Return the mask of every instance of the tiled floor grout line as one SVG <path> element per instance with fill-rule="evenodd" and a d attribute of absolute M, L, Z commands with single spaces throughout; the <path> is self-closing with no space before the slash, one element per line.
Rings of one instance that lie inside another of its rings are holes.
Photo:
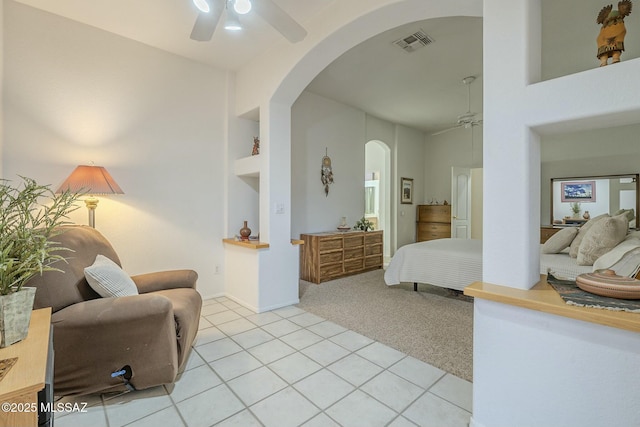
<path fill-rule="evenodd" d="M 162 385 L 162 391 L 168 396 L 170 405 L 146 414 L 134 420 L 129 421 L 123 427 L 134 425 L 145 418 L 156 414 L 169 408 L 174 410 L 184 426 L 190 427 L 178 405 L 186 401 L 223 385 L 233 395 L 241 405 L 241 409 L 215 422 L 212 426 L 226 421 L 246 411 L 260 425 L 264 427 L 264 422 L 252 408 L 262 402 L 289 388 L 311 405 L 316 411 L 313 415 L 298 424 L 299 427 L 322 415 L 339 425 L 340 421 L 329 414 L 329 410 L 357 392 L 361 393 L 389 410 L 393 416 L 385 425 L 392 425 L 401 418 L 406 422 L 410 419 L 405 416 L 406 411 L 428 394 L 466 412 L 470 412 L 456 403 L 432 391 L 447 375 L 456 376 L 445 371 L 431 383 L 426 388 L 402 374 L 394 372 L 390 369 L 413 357 L 389 347 L 402 355 L 401 358 L 390 363 L 381 364 L 365 355 L 357 353 L 375 344 L 388 347 L 384 344 L 314 314 L 293 306 L 266 312 L 278 317 L 276 318 L 264 316 L 261 321 L 260 313 L 251 312 L 235 302 L 222 297 L 206 301 L 202 307 L 205 312 L 216 310 L 210 314 L 201 314 L 201 319 L 205 320 L 209 326 L 198 328 L 198 335 L 209 329 L 215 329 L 214 334 L 207 338 L 215 337 L 212 341 L 202 342 L 194 341 L 189 358 L 196 356 L 200 360 L 193 363 L 198 365 L 186 369 L 187 363 L 179 375 L 179 380 L 187 372 L 205 366 L 219 379 L 220 383 L 213 387 L 183 397 L 177 402 L 172 395 L 173 389 Z M 324 408 L 315 403 L 307 392 L 297 389 L 296 385 L 323 371 L 335 376 L 341 381 L 349 385 L 353 389 Z M 229 383 L 235 380 L 265 367 L 268 372 L 280 380 L 285 385 L 254 402 L 247 404 Z M 384 374 L 391 375 L 416 387 L 419 393 L 412 397 L 410 401 L 402 401 L 402 407 L 398 410 L 394 409 L 391 405 L 399 406 L 392 402 L 386 403 L 367 390 L 362 388 Z M 311 361 L 320 367 L 316 370 L 309 373 L 301 371 L 304 376 L 290 380 L 284 377 L 273 367 L 275 363 L 297 354 Z M 353 356 L 358 357 L 381 370 L 371 376 L 366 375 L 367 379 L 356 384 L 341 373 L 337 363 Z M 244 353 L 259 362 L 259 366 L 225 379 L 214 368 L 215 363 L 229 357 L 235 356 Z M 329 343 L 343 349 L 346 353 L 326 364 L 303 352 L 303 351 L 323 342 Z M 241 349 L 232 353 L 208 361 L 198 348 L 224 339 L 226 339 Z M 273 360 L 256 357 L 250 350 L 275 341 L 293 350 L 293 352 L 282 355 Z M 237 336 L 252 331 L 259 331 L 271 337 L 265 341 L 257 340 L 258 344 L 249 345 Z M 277 329 L 271 328 L 272 332 L 263 328 L 285 320 L 295 325 L 297 329 L 276 335 Z M 283 339 L 302 332 L 306 332 L 319 338 L 310 343 L 304 342 L 305 336 L 300 337 L 303 344 L 297 344 L 293 341 L 288 342 Z M 95 406 L 101 405 L 107 427 L 112 426 L 107 411 L 108 401 L 119 396 L 115 395 L 108 398 L 103 394 Z M 362 345 L 360 341 L 355 345 L 344 346 L 346 336 L 341 340 L 336 338 L 347 333 L 355 334 L 359 337 L 363 337 L 366 344 Z M 244 325 L 240 324 L 236 333 L 234 327 L 222 326 L 238 320 L 246 320 L 253 326 L 248 329 L 244 329 Z M 324 321 L 336 327 L 336 331 L 329 329 L 318 328 Z M 234 314 L 240 317 L 226 320 L 224 313 Z M 209 318 L 216 316 L 223 321 L 215 322 Z M 212 308 L 206 311 L 206 308 L 216 304 L 222 306 Z M 315 327 L 315 331 L 308 328 Z"/>
<path fill-rule="evenodd" d="M 356 388 L 352 391 L 326 408 L 324 410 L 318 407 L 320 411 L 331 418 L 326 412 L 330 408 L 357 390 L 359 390 L 395 412 L 397 415 L 394 419 L 401 417 L 403 412 L 409 408 L 409 407 L 423 396 L 428 393 L 430 393 L 434 396 L 447 402 L 465 411 L 466 409 L 438 394 L 431 391 L 438 383 L 448 375 L 453 375 L 443 370 L 443 374 L 436 380 L 426 389 L 418 384 L 417 384 L 406 378 L 400 377 L 423 390 L 424 391 L 403 408 L 399 412 L 394 409 L 390 407 L 385 403 L 380 401 L 374 396 L 364 390 L 361 389 L 362 386 L 368 383 L 386 371 L 394 375 L 397 375 L 388 369 L 399 363 L 410 356 L 406 355 L 402 358 L 387 367 L 380 366 L 383 370 L 369 379 L 359 386 L 355 386 L 355 385 L 349 382 L 349 384 Z M 321 369 L 327 369 L 329 372 L 334 373 L 329 367 L 341 360 L 346 358 L 353 354 L 357 354 L 357 351 L 361 350 L 377 342 L 376 340 L 372 340 L 372 342 L 355 350 L 349 349 L 331 340 L 331 338 L 338 336 L 342 333 L 350 331 L 351 330 L 344 328 L 347 330 L 336 334 L 325 337 L 319 336 L 324 340 L 328 340 L 350 352 L 342 357 L 332 362 L 328 365 L 322 367 Z M 321 320 L 319 322 L 304 326 L 296 323 L 301 329 L 306 330 L 310 327 L 329 320 L 322 318 L 318 316 Z M 294 385 L 290 383 L 285 379 L 281 377 L 275 372 L 269 368 L 268 364 L 262 364 L 271 370 L 275 374 L 285 382 L 288 386 L 292 387 L 297 391 Z M 287 345 L 289 345 L 281 339 L 286 336 L 298 332 L 298 330 L 274 338 L 280 341 Z M 303 350 L 314 345 L 315 344 L 311 344 L 307 346 L 300 348 L 296 348 L 296 352 L 306 356 L 302 351 Z M 313 375 L 319 371 L 317 371 L 299 379 L 295 382 L 297 383 Z M 281 358 L 270 362 L 270 364 L 282 359 L 291 355 L 292 354 L 284 356 Z M 289 319 L 297 315 L 292 315 L 294 316 L 282 317 L 295 323 L 295 322 Z M 240 334 L 236 334 L 234 335 L 227 335 L 227 337 L 233 340 L 233 336 Z M 245 349 L 243 346 L 243 351 L 248 351 L 251 347 Z M 262 329 L 262 326 L 256 325 L 256 328 Z M 262 400 L 266 399 L 271 396 L 265 396 Z M 334 422 L 339 423 L 335 419 Z M 224 324 L 229 322 L 223 322 Z M 312 333 L 312 331 L 308 331 Z M 314 404 L 316 407 L 318 406 Z"/>
<path fill-rule="evenodd" d="M 366 391 L 361 389 L 362 386 L 368 383 L 385 372 L 395 375 L 397 375 L 389 370 L 389 369 L 408 357 L 410 357 L 406 355 L 392 364 L 386 367 L 378 365 L 382 370 L 370 378 L 362 384 L 357 386 L 345 380 L 345 381 L 355 388 L 344 396 L 324 409 L 320 408 L 313 402 L 309 400 L 306 396 L 302 395 L 305 399 L 315 406 L 321 413 L 323 413 L 339 425 L 338 421 L 333 419 L 327 412 L 330 408 L 338 403 L 345 398 L 357 391 L 360 391 L 374 399 L 395 413 L 396 415 L 390 423 L 397 418 L 402 416 L 402 413 L 425 394 L 428 393 L 431 388 L 447 375 L 446 371 L 427 389 L 404 378 L 402 378 L 420 388 L 423 391 L 412 400 L 399 412 L 385 403 L 378 400 L 377 398 Z M 286 379 L 281 377 L 278 373 L 272 370 L 269 365 L 292 355 L 292 354 L 299 353 L 306 357 L 308 357 L 301 351 L 312 346 L 317 343 L 307 345 L 307 346 L 299 348 L 293 348 L 297 351 L 265 364 L 261 361 L 263 367 L 267 368 L 279 378 L 284 381 L 288 386 L 284 388 L 291 387 L 298 392 L 299 392 L 294 385 L 313 375 L 323 369 L 327 370 L 333 374 L 336 375 L 329 367 L 346 358 L 357 353 L 357 351 L 361 350 L 377 342 L 375 340 L 355 350 L 352 350 L 332 341 L 331 338 L 335 337 L 351 330 L 347 329 L 344 331 L 325 337 L 318 336 L 324 340 L 329 341 L 339 346 L 349 352 L 345 355 L 335 360 L 326 366 L 322 366 L 320 370 L 311 373 L 304 377 L 297 379 L 295 383 L 289 383 Z M 284 319 L 289 320 L 301 327 L 301 329 L 273 338 L 287 345 L 290 345 L 283 341 L 282 338 L 295 333 L 301 330 L 309 330 L 307 328 L 329 320 L 323 318 L 318 322 L 305 326 L 298 324 L 294 321 L 290 319 L 296 315 Z M 232 335 L 228 335 L 224 332 L 222 333 L 233 341 L 233 337 L 242 333 L 255 329 L 262 329 L 262 326 L 256 326 L 257 327 Z M 283 388 L 253 403 L 252 406 L 284 390 Z M 251 355 L 250 349 L 259 346 L 258 345 L 246 348 L 241 346 L 242 350 L 233 354 L 237 354 L 243 351 L 249 352 Z M 226 381 L 221 378 L 225 385 L 242 401 L 239 396 L 236 395 L 232 388 L 228 385 Z M 219 324 L 215 324 L 212 326 L 217 327 L 224 324 L 232 322 L 235 320 L 231 320 Z M 231 380 L 261 368 L 256 368 L 256 369 L 246 372 L 236 377 L 229 379 Z M 304 421 L 301 425 L 309 421 L 319 414 L 316 414 L 309 419 Z M 206 364 L 215 372 L 215 370 L 208 364 L 213 362 L 209 362 L 205 361 Z M 245 405 L 246 409 L 250 410 L 250 406 Z M 238 414 L 236 413 L 227 418 L 230 418 Z M 222 359 L 225 357 L 217 359 L 218 360 Z M 253 416 L 259 420 L 255 415 Z M 238 345 L 237 341 L 234 340 Z M 224 357 L 232 356 L 230 355 Z"/>

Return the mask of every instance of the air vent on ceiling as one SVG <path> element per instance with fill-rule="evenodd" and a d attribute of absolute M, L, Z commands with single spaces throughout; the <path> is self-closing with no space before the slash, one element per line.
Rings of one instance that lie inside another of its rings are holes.
<path fill-rule="evenodd" d="M 435 41 L 432 37 L 428 36 L 423 30 L 419 30 L 414 33 L 393 42 L 393 43 L 401 48 L 406 52 L 410 53 L 416 50 L 432 43 Z"/>

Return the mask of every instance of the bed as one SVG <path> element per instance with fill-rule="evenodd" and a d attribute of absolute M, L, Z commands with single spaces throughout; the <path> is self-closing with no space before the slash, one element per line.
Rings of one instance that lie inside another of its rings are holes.
<path fill-rule="evenodd" d="M 417 290 L 417 283 L 425 283 L 457 290 L 462 290 L 471 283 L 482 279 L 482 241 L 475 239 L 460 239 L 447 238 L 420 242 L 406 245 L 399 248 L 394 255 L 385 272 L 384 278 L 387 285 L 395 285 L 405 282 L 414 283 L 414 290 Z"/>
<path fill-rule="evenodd" d="M 390 286 L 402 283 L 414 283 L 414 291 L 419 283 L 428 284 L 461 291 L 471 283 L 482 280 L 482 241 L 475 239 L 461 239 L 448 238 L 408 244 L 398 249 L 387 268 L 384 275 L 385 283 Z M 593 265 L 583 266 L 577 265 L 576 259 L 569 256 L 568 250 L 553 254 L 540 253 L 540 274 L 551 272 L 557 277 L 572 280 L 580 274 L 611 267 L 618 275 L 635 276 L 640 268 L 640 232 L 633 232 L 611 251 L 600 258 Z"/>

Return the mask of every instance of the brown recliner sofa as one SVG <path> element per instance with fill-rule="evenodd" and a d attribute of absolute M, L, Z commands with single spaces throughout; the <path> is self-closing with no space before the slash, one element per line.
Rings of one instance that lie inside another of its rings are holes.
<path fill-rule="evenodd" d="M 93 228 L 86 226 L 65 226 L 64 232 L 51 239 L 75 252 L 60 252 L 68 259 L 68 263 L 59 262 L 54 265 L 65 272 L 47 272 L 30 280 L 26 286 L 33 286 L 37 288 L 33 309 L 52 307 L 52 317 L 54 353 L 54 395 L 79 395 L 127 389 L 123 378 L 110 375 L 129 365 L 133 374 L 129 382 L 136 390 L 173 382 L 186 361 L 197 332 L 202 302 L 201 296 L 195 289 L 197 274 L 194 270 L 176 270 L 131 276 L 140 295 L 102 298 L 90 287 L 84 275 L 84 268 L 92 265 L 99 253 L 121 266 L 119 258 L 107 239 Z"/>

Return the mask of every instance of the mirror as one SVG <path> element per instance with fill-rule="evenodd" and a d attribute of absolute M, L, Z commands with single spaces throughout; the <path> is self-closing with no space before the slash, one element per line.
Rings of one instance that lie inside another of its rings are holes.
<path fill-rule="evenodd" d="M 623 209 L 633 209 L 633 214 L 637 215 L 640 209 L 640 202 L 638 195 L 640 189 L 639 174 L 622 175 L 554 178 L 551 179 L 551 225 L 561 225 L 580 226 L 590 218 L 606 213 L 614 214 Z M 630 228 L 636 228 L 636 218 L 630 221 Z"/>

